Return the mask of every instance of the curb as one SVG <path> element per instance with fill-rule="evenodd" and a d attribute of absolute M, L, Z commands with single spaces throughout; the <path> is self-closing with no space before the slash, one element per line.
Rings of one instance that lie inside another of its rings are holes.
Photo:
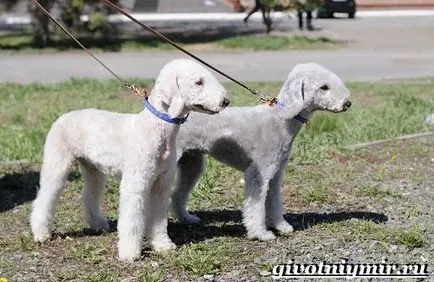
<path fill-rule="evenodd" d="M 369 18 L 382 17 L 386 18 L 391 17 L 415 17 L 434 16 L 434 9 L 424 10 L 419 10 L 421 9 L 417 10 L 367 10 L 357 11 L 356 13 L 356 17 L 361 18 Z"/>
<path fill-rule="evenodd" d="M 358 4 L 357 7 L 359 9 L 366 9 L 370 10 L 381 9 L 433 9 L 434 7 L 434 3 L 406 3 L 386 4 L 377 3 L 375 4 Z"/>

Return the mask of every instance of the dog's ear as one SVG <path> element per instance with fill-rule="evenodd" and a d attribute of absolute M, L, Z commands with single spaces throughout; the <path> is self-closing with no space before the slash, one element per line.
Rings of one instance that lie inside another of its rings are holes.
<path fill-rule="evenodd" d="M 170 105 L 172 104 L 172 100 L 178 96 L 181 96 L 178 83 L 178 78 L 176 74 L 174 74 L 167 77 L 166 77 L 160 81 L 157 81 L 158 86 L 157 90 L 157 94 L 159 97 L 165 104 Z"/>
<path fill-rule="evenodd" d="M 291 73 L 287 80 L 285 82 L 278 96 L 278 100 L 282 102 L 283 104 L 288 105 L 306 105 L 312 97 L 313 94 L 311 82 L 307 76 L 295 76 Z"/>
<path fill-rule="evenodd" d="M 307 77 L 301 77 L 297 79 L 296 79 L 291 83 L 290 90 L 293 94 L 294 99 L 294 103 L 304 104 L 306 101 L 308 97 L 309 89 L 309 82 Z"/>
<path fill-rule="evenodd" d="M 316 91 L 317 85 L 307 77 L 302 77 L 297 84 L 298 91 L 297 93 L 299 94 L 298 97 L 302 102 L 304 104 L 308 104 L 313 98 Z"/>
<path fill-rule="evenodd" d="M 169 110 L 168 114 L 172 116 L 176 116 L 183 111 L 184 107 L 184 100 L 179 86 L 178 79 L 179 81 L 178 75 L 174 74 L 164 78 L 164 81 L 160 81 L 158 87 L 157 94 L 163 102 L 168 106 Z"/>
<path fill-rule="evenodd" d="M 305 100 L 305 83 L 304 79 L 301 83 L 301 87 L 300 92 L 302 99 L 303 100 Z"/>

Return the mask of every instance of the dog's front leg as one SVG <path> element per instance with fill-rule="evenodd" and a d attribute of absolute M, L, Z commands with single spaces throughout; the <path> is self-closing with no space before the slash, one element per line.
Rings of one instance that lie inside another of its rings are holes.
<path fill-rule="evenodd" d="M 149 196 L 153 181 L 153 177 L 145 173 L 131 170 L 123 173 L 120 188 L 120 201 L 118 225 L 118 232 L 119 236 L 118 249 L 119 259 L 124 261 L 131 262 L 140 258 L 142 249 L 142 245 L 145 229 L 145 219 L 144 215 L 148 214 L 147 210 L 149 207 Z"/>
<path fill-rule="evenodd" d="M 158 177 L 151 190 L 150 197 L 150 212 L 147 217 L 146 227 L 147 225 L 146 233 L 146 237 L 155 251 L 161 252 L 171 250 L 176 248 L 176 246 L 169 237 L 167 233 L 168 218 L 168 209 L 170 200 L 171 186 L 174 177 L 174 173 L 170 172 L 165 172 Z"/>
<path fill-rule="evenodd" d="M 246 198 L 243 211 L 243 223 L 247 230 L 248 239 L 257 239 L 263 241 L 271 240 L 275 239 L 275 235 L 271 231 L 267 230 L 265 218 L 266 219 L 265 203 L 268 189 L 268 178 L 259 172 L 256 166 L 253 165 L 245 171 L 245 188 Z"/>
<path fill-rule="evenodd" d="M 293 227 L 284 219 L 283 212 L 283 206 L 281 198 L 281 180 L 282 176 L 285 166 L 283 166 L 270 181 L 270 185 L 267 196 L 266 201 L 266 214 L 267 226 L 273 228 L 282 233 L 285 234 L 293 232 Z"/>

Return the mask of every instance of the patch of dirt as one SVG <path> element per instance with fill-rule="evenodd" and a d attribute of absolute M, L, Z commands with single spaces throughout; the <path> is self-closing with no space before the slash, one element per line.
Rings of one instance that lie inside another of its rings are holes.
<path fill-rule="evenodd" d="M 0 115 L 0 125 L 3 124 L 9 124 L 11 122 L 12 118 L 12 116 L 8 115 Z"/>
<path fill-rule="evenodd" d="M 229 198 L 227 202 L 220 205 L 203 204 L 197 213 L 203 220 L 200 225 L 186 226 L 169 220 L 169 235 L 179 247 L 173 254 L 158 255 L 145 246 L 142 260 L 130 265 L 119 263 L 116 258 L 116 214 L 110 214 L 112 231 L 97 235 L 85 227 L 81 218 L 81 184 L 77 172 L 71 173 L 64 193 L 61 197 L 55 220 L 55 235 L 51 241 L 43 244 L 33 244 L 28 224 L 30 202 L 35 196 L 39 166 L 1 168 L 0 188 L 2 203 L 0 213 L 0 277 L 6 277 L 14 281 L 45 281 L 60 280 L 89 281 L 169 281 L 173 280 L 190 281 L 205 281 L 214 279 L 218 281 L 250 281 L 271 280 L 268 271 L 277 263 L 285 263 L 290 259 L 300 263 L 307 263 L 325 261 L 332 263 L 346 258 L 354 262 L 369 263 L 379 263 L 384 258 L 393 263 L 422 263 L 424 258 L 432 266 L 434 250 L 434 138 L 430 136 L 423 139 L 392 142 L 367 148 L 350 153 L 330 152 L 330 159 L 320 165 L 304 166 L 289 165 L 282 190 L 286 219 L 296 228 L 294 233 L 278 237 L 275 241 L 261 242 L 248 240 L 241 222 L 241 201 L 229 185 L 211 197 Z M 118 192 L 109 189 L 106 196 L 106 212 L 110 211 L 107 206 L 117 203 L 109 199 Z M 327 191 L 325 198 L 318 195 L 319 191 Z M 312 194 L 306 197 L 306 190 Z"/>
<path fill-rule="evenodd" d="M 368 90 L 369 91 L 364 92 L 363 94 L 354 96 L 352 99 L 357 105 L 364 107 L 369 107 L 374 106 L 382 99 L 372 92 Z"/>

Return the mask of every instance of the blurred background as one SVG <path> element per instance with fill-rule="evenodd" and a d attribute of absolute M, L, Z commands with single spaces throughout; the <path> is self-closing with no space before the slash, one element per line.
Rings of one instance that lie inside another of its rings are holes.
<path fill-rule="evenodd" d="M 301 61 L 314 61 L 328 66 L 341 74 L 344 79 L 370 80 L 374 79 L 419 77 L 431 75 L 434 71 L 432 48 L 434 44 L 434 0 L 207 0 L 112 0 L 138 19 L 156 29 L 193 52 L 206 53 L 205 58 L 244 80 L 284 80 L 290 66 Z M 4 55 L 1 67 L 9 70 L 0 76 L 0 81 L 39 82 L 57 81 L 78 75 L 97 78 L 106 78 L 110 76 L 82 54 L 65 55 L 65 51 L 79 50 L 78 46 L 39 10 L 31 0 L 1 0 L 0 5 L 0 55 Z M 118 14 L 98 0 L 40 0 L 39 2 L 57 18 L 90 49 L 108 54 L 106 60 L 115 65 L 120 73 L 127 76 L 152 78 L 166 61 L 178 55 L 172 47 L 125 17 Z M 160 51 L 157 56 L 143 56 L 143 52 L 153 51 Z M 29 62 L 25 69 L 16 62 L 22 58 Z M 40 68 L 51 62 L 51 68 L 41 73 Z M 73 68 L 78 61 L 84 65 L 80 70 Z M 109 54 L 123 51 L 122 57 Z M 34 54 L 52 54 L 43 58 Z M 140 60 L 133 53 L 141 52 Z M 141 68 L 143 64 L 149 65 L 148 69 Z M 286 63 L 281 65 L 283 57 Z M 252 66 L 261 65 L 261 69 Z M 375 73 L 371 72 L 375 65 Z"/>
<path fill-rule="evenodd" d="M 364 17 L 366 11 L 428 9 L 434 8 L 434 0 L 282 0 L 112 0 L 128 12 L 161 31 L 167 33 L 175 34 L 179 37 L 195 35 L 200 31 L 200 36 L 218 36 L 222 37 L 247 33 L 255 33 L 277 31 L 289 32 L 301 27 L 300 22 L 300 16 L 307 18 L 303 27 L 311 31 L 323 29 L 323 24 L 309 21 L 309 15 L 311 11 L 314 18 L 326 18 L 341 17 L 355 18 L 359 10 Z M 63 21 L 65 25 L 81 37 L 104 38 L 108 39 L 144 36 L 148 35 L 124 17 L 114 16 L 112 10 L 99 1 L 93 0 L 39 0 L 41 4 L 54 15 Z M 49 19 L 29 0 L 2 0 L 0 4 L 0 31 L 2 35 L 22 33 L 31 34 L 34 46 L 42 47 L 47 46 L 63 37 L 53 26 Z M 254 12 L 248 22 L 244 20 L 250 12 Z M 341 26 L 347 25 L 347 21 L 340 21 Z M 266 13 L 264 19 L 260 12 Z"/>

